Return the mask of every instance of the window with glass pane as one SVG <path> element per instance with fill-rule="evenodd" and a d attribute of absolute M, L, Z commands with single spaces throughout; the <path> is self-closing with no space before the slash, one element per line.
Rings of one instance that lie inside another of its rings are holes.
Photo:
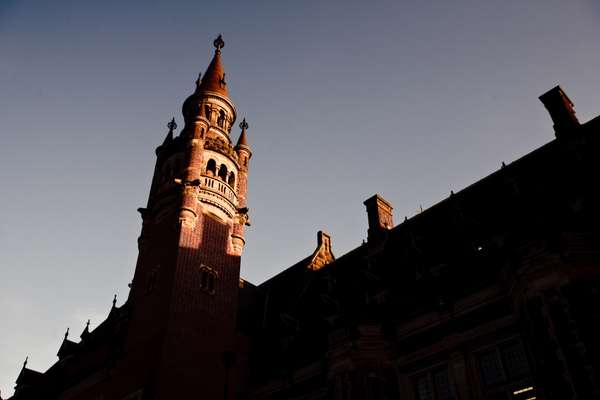
<path fill-rule="evenodd" d="M 503 382 L 505 379 L 501 362 L 497 351 L 495 350 L 485 353 L 480 356 L 480 364 L 483 380 L 486 385 L 491 385 L 496 383 Z"/>
<path fill-rule="evenodd" d="M 418 379 L 416 383 L 417 395 L 418 400 L 434 400 L 434 394 L 433 387 L 429 374 Z"/>
<path fill-rule="evenodd" d="M 416 381 L 417 400 L 454 400 L 455 398 L 453 392 L 454 392 L 449 380 L 448 371 L 445 367 L 445 369 L 433 370 L 419 377 Z"/>
<path fill-rule="evenodd" d="M 437 400 L 448 400 L 454 398 L 452 392 L 448 377 L 448 370 L 441 370 L 433 374 L 434 385 L 437 396 Z"/>
<path fill-rule="evenodd" d="M 507 373 L 510 378 L 518 377 L 523 375 L 529 372 L 528 363 L 522 346 L 520 343 L 516 343 L 503 347 L 501 350 L 505 368 Z"/>

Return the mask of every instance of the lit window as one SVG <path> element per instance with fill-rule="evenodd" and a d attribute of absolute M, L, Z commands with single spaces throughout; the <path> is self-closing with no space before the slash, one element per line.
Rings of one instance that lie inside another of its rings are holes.
<path fill-rule="evenodd" d="M 502 344 L 494 348 L 479 354 L 479 365 L 486 398 L 497 398 L 519 400 L 531 400 L 536 398 L 536 395 L 532 380 L 528 376 L 530 373 L 527 357 L 521 342 L 515 340 Z"/>

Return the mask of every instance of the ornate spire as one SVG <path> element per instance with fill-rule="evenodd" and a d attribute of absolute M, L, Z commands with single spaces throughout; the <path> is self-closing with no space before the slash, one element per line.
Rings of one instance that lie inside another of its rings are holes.
<path fill-rule="evenodd" d="M 242 122 L 238 125 L 242 129 L 240 136 L 236 145 L 236 148 L 241 147 L 248 147 L 246 131 L 247 130 L 249 126 L 245 118 L 244 118 Z"/>
<path fill-rule="evenodd" d="M 225 80 L 225 74 L 221 60 L 221 50 L 224 46 L 224 42 L 220 34 L 214 41 L 213 43 L 215 47 L 215 54 L 197 88 L 197 92 L 214 92 L 224 96 L 229 97 Z"/>
<path fill-rule="evenodd" d="M 174 116 L 172 119 L 167 125 L 170 134 L 173 134 L 174 129 L 177 129 L 177 125 L 175 121 Z"/>
<path fill-rule="evenodd" d="M 159 146 L 156 150 L 156 154 L 157 154 L 166 146 L 172 142 L 174 138 L 174 131 L 178 126 L 173 116 L 171 121 L 168 122 L 166 126 L 169 130 L 161 146 Z"/>

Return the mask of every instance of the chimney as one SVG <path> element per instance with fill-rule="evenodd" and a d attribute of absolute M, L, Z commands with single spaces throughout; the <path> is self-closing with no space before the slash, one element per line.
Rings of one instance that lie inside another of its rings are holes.
<path fill-rule="evenodd" d="M 392 205 L 377 193 L 375 195 L 364 201 L 368 216 L 368 222 L 369 226 L 368 231 L 368 239 L 370 240 L 379 237 L 384 232 L 392 228 L 393 224 Z"/>
<path fill-rule="evenodd" d="M 548 111 L 554 124 L 555 135 L 558 137 L 579 126 L 579 122 L 575 115 L 575 111 L 572 102 L 559 85 L 538 97 Z"/>

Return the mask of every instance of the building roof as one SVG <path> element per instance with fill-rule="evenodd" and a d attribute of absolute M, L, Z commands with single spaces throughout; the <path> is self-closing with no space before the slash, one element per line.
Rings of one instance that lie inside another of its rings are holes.
<path fill-rule="evenodd" d="M 215 54 L 199 84 L 197 89 L 197 93 L 210 92 L 216 93 L 228 98 L 229 96 L 225 79 L 225 74 L 221 58 L 221 48 L 225 45 L 220 34 L 219 37 L 214 41 L 215 49 Z"/>

